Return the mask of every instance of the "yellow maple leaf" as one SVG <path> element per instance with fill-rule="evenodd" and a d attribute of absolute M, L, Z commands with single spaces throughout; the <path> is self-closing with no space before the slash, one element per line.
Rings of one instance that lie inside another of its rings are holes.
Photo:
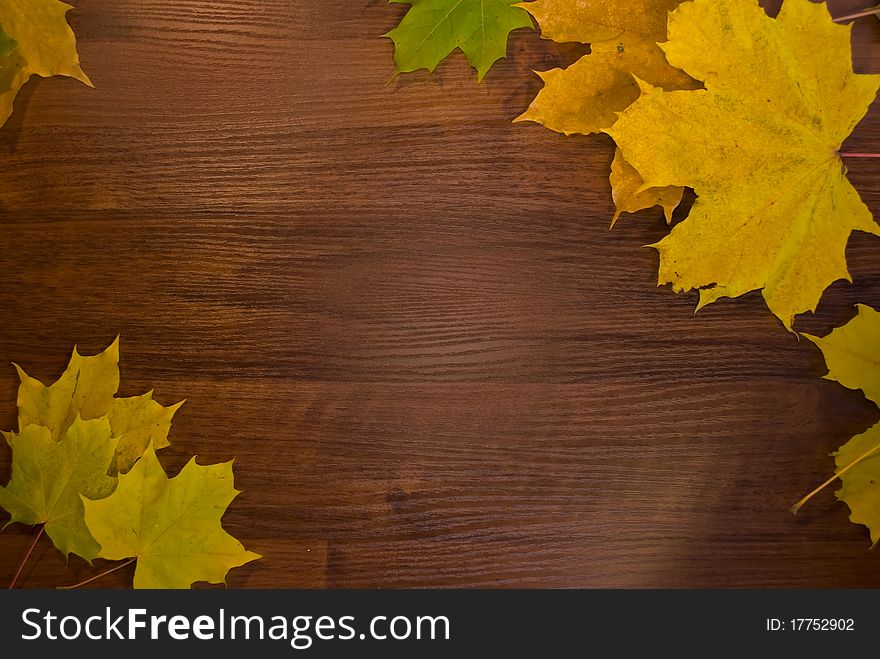
<path fill-rule="evenodd" d="M 662 46 L 670 63 L 705 83 L 705 90 L 667 92 L 642 82 L 642 94 L 608 131 L 648 187 L 691 186 L 699 196 L 688 218 L 656 245 L 661 257 L 659 283 L 671 283 L 675 291 L 700 290 L 699 308 L 723 297 L 735 297 L 760 288 L 771 311 L 791 330 L 795 315 L 814 310 L 825 288 L 837 279 L 849 279 L 844 252 L 851 231 L 858 230 L 880 235 L 880 229 L 846 177 L 839 153 L 842 142 L 866 112 L 880 86 L 880 76 L 852 73 L 849 26 L 834 25 L 825 5 L 803 0 L 786 0 L 777 19 L 770 19 L 754 0 L 697 0 L 682 5 L 669 17 L 669 41 Z"/>
<path fill-rule="evenodd" d="M 857 305 L 857 315 L 843 327 L 837 328 L 825 337 L 818 337 L 807 334 L 802 335 L 818 346 L 822 352 L 828 369 L 827 379 L 835 381 L 848 388 L 861 390 L 868 399 L 880 406 L 880 312 L 865 305 Z"/>
<path fill-rule="evenodd" d="M 188 588 L 195 582 L 224 583 L 228 570 L 260 558 L 258 554 L 246 550 L 241 543 L 222 529 L 221 518 L 229 504 L 239 493 L 233 486 L 232 462 L 201 466 L 192 458 L 176 477 L 169 480 L 151 445 L 127 474 L 120 475 L 117 488 L 111 495 L 100 500 L 83 499 L 86 526 L 101 547 L 98 556 L 112 560 L 135 558 L 137 563 L 134 579 L 134 588 Z"/>
<path fill-rule="evenodd" d="M 170 429 L 172 418 L 184 401 L 166 407 L 153 400 L 152 391 L 142 395 L 126 398 L 115 398 L 107 414 L 114 436 L 119 442 L 113 471 L 127 472 L 141 456 L 146 448 L 151 443 L 157 450 L 171 445 L 167 438 Z"/>
<path fill-rule="evenodd" d="M 538 20 L 543 36 L 558 42 L 574 41 L 591 44 L 591 52 L 567 68 L 536 72 L 545 85 L 528 108 L 516 121 L 532 121 L 566 135 L 599 133 L 613 126 L 619 113 L 639 98 L 639 86 L 634 76 L 667 90 L 696 88 L 698 84 L 687 75 L 669 64 L 657 42 L 665 40 L 667 14 L 682 0 L 639 0 L 627 2 L 586 2 L 571 0 L 538 0 L 522 5 Z M 668 216 L 680 202 L 682 190 L 671 190 L 667 187 L 655 190 L 646 190 L 638 173 L 618 158 L 611 178 L 612 190 L 617 210 L 614 221 L 624 212 L 634 212 L 660 204 Z"/>
<path fill-rule="evenodd" d="M 868 399 L 880 406 L 880 312 L 864 305 L 857 305 L 858 314 L 851 321 L 822 338 L 804 335 L 819 347 L 823 354 L 828 370 L 827 379 L 835 381 L 848 388 L 861 390 Z M 847 504 L 851 511 L 850 521 L 867 526 L 874 544 L 880 541 L 880 422 L 866 431 L 850 439 L 835 454 L 836 471 L 834 475 L 792 507 L 794 513 L 816 494 L 839 478 L 843 487 L 836 492 L 837 498 Z"/>
<path fill-rule="evenodd" d="M 619 149 L 617 149 L 612 163 L 610 179 L 613 198 L 616 210 L 611 223 L 613 227 L 620 215 L 624 212 L 634 213 L 640 210 L 658 205 L 662 207 L 667 224 L 671 223 L 673 213 L 680 203 L 683 195 L 683 188 L 672 186 L 645 189 L 643 180 L 637 171 L 625 159 Z"/>
<path fill-rule="evenodd" d="M 571 42 L 593 43 L 625 37 L 637 37 L 653 43 L 663 40 L 666 33 L 667 14 L 684 0 L 536 0 L 532 2 L 524 2 L 519 5 L 527 9 L 538 21 L 543 36 L 558 43 Z"/>
<path fill-rule="evenodd" d="M 48 428 L 53 439 L 59 441 L 77 415 L 88 420 L 104 416 L 111 406 L 120 381 L 118 365 L 119 357 L 119 342 L 118 338 L 102 352 L 93 356 L 83 356 L 74 348 L 67 367 L 55 383 L 49 386 L 30 376 L 19 365 L 15 365 L 20 381 L 17 399 L 19 432 L 33 423 Z"/>
<path fill-rule="evenodd" d="M 17 400 L 19 432 L 31 424 L 43 426 L 48 429 L 53 439 L 59 442 L 76 417 L 88 420 L 106 417 L 110 424 L 113 436 L 119 442 L 113 471 L 127 472 L 151 442 L 157 450 L 170 445 L 167 438 L 172 418 L 184 401 L 166 408 L 153 400 L 152 393 L 126 398 L 114 398 L 120 383 L 119 363 L 119 342 L 118 337 L 108 348 L 95 356 L 81 356 L 75 347 L 68 366 L 56 382 L 49 386 L 30 376 L 16 364 L 20 382 Z M 8 442 L 14 435 L 4 432 Z"/>
<path fill-rule="evenodd" d="M 836 497 L 847 504 L 850 509 L 850 521 L 868 527 L 872 544 L 876 545 L 880 539 L 880 422 L 865 432 L 852 438 L 835 453 L 835 463 L 838 470 L 835 475 L 841 482 L 841 488 L 835 492 Z"/>
<path fill-rule="evenodd" d="M 81 69 L 77 52 L 75 37 L 66 20 L 66 13 L 73 7 L 57 0 L 3 0 L 0 4 L 0 30 L 7 37 L 0 40 L 0 61 L 0 127 L 5 123 L 12 111 L 14 99 L 20 89 L 32 75 L 47 77 L 59 75 L 72 77 L 88 85 L 93 86 L 87 75 Z"/>
<path fill-rule="evenodd" d="M 646 36 L 628 32 L 605 41 L 592 42 L 591 53 L 582 57 L 566 69 L 554 69 L 537 73 L 545 85 L 525 112 L 514 121 L 534 121 L 550 129 L 567 135 L 599 133 L 615 124 L 618 113 L 626 108 L 639 97 L 640 90 L 634 76 L 665 89 L 682 89 L 693 85 L 693 81 L 681 71 L 669 65 L 663 52 L 656 42 L 656 37 L 662 39 L 665 33 L 665 28 L 657 34 Z M 522 5 L 537 13 L 530 5 L 543 5 L 537 2 Z M 543 35 L 547 36 L 544 23 L 539 17 Z"/>

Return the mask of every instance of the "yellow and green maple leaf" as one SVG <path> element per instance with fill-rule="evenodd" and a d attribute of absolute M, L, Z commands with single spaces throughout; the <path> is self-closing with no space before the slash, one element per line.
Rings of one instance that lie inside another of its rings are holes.
<path fill-rule="evenodd" d="M 12 474 L 8 485 L 0 488 L 0 505 L 12 515 L 9 523 L 16 522 L 31 525 L 43 524 L 45 531 L 57 548 L 66 555 L 73 553 L 89 561 L 97 557 L 99 546 L 85 526 L 81 495 L 93 498 L 102 498 L 111 493 L 116 485 L 116 478 L 107 474 L 113 460 L 117 441 L 111 437 L 110 423 L 105 419 L 84 421 L 77 416 L 65 430 L 60 440 L 54 439 L 49 428 L 37 425 L 28 425 L 21 432 L 10 437 L 9 442 L 12 449 Z"/>
<path fill-rule="evenodd" d="M 65 554 L 74 553 L 91 562 L 99 548 L 85 527 L 80 494 L 93 499 L 108 495 L 116 485 L 116 473 L 128 471 L 148 446 L 166 447 L 172 417 L 182 402 L 166 408 L 152 399 L 152 393 L 126 398 L 115 398 L 120 383 L 118 338 L 105 350 L 95 356 L 83 356 L 75 349 L 65 370 L 55 383 L 47 386 L 16 366 L 20 379 L 18 394 L 18 431 L 3 433 L 12 451 L 12 475 L 6 487 L 0 488 L 0 506 L 11 514 L 10 523 L 43 524 L 50 539 Z"/>
<path fill-rule="evenodd" d="M 54 440 L 59 440 L 77 415 L 86 420 L 107 417 L 114 436 L 118 441 L 116 469 L 126 472 L 151 442 L 157 450 L 169 445 L 168 436 L 172 418 L 183 402 L 166 407 L 153 400 L 152 393 L 126 398 L 115 398 L 120 380 L 119 366 L 119 344 L 118 339 L 100 354 L 92 356 L 81 356 L 75 348 L 66 369 L 56 382 L 48 386 L 30 376 L 16 364 L 20 380 L 17 400 L 19 430 L 33 424 L 48 428 Z"/>
<path fill-rule="evenodd" d="M 241 543 L 222 528 L 221 518 L 229 504 L 239 493 L 233 486 L 232 462 L 202 466 L 193 459 L 173 478 L 169 480 L 151 445 L 129 472 L 119 476 L 118 486 L 111 496 L 95 501 L 84 498 L 86 525 L 101 547 L 99 556 L 112 560 L 135 558 L 137 563 L 134 579 L 134 588 L 188 588 L 195 582 L 224 583 L 229 570 L 260 558 L 258 554 L 246 550 Z"/>

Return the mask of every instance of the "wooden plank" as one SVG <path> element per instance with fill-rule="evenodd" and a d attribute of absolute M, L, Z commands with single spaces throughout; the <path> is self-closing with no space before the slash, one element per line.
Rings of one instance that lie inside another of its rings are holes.
<path fill-rule="evenodd" d="M 656 287 L 657 254 L 643 247 L 667 231 L 657 212 L 626 218 L 608 232 L 612 207 L 607 178 L 613 148 L 606 138 L 564 138 L 534 125 L 511 124 L 540 86 L 532 71 L 570 62 L 577 52 L 518 31 L 509 53 L 480 86 L 459 55 L 431 75 L 392 77 L 390 42 L 381 38 L 406 8 L 370 0 L 311 3 L 187 0 L 181 2 L 80 0 L 72 15 L 83 63 L 98 89 L 59 78 L 29 82 L 0 138 L 0 248 L 6 261 L 0 291 L 0 360 L 17 362 L 43 381 L 60 375 L 73 344 L 94 353 L 121 333 L 124 396 L 152 389 L 165 405 L 186 397 L 162 460 L 174 473 L 195 453 L 203 463 L 236 458 L 237 484 L 243 491 L 225 518 L 225 526 L 266 559 L 230 573 L 231 587 L 549 586 L 879 587 L 880 573 L 865 530 L 847 522 L 847 509 L 826 492 L 794 519 L 786 508 L 831 471 L 830 451 L 878 419 L 877 409 L 857 394 L 820 379 L 825 370 L 816 347 L 785 332 L 756 294 L 710 306 L 694 316 L 695 297 Z M 880 306 L 880 259 L 875 238 L 857 234 L 848 249 L 854 284 L 835 284 L 800 328 L 822 333 L 850 318 L 856 301 Z M 44 542 L 25 573 L 24 587 L 53 587 L 94 573 L 75 557 L 69 565 Z M 880 71 L 880 23 L 866 19 L 853 29 L 857 70 Z M 0 535 L 0 583 L 9 579 L 31 535 L 17 524 Z M 880 208 L 880 178 L 870 161 L 850 163 L 850 177 L 874 212 Z M 15 371 L 0 367 L 0 428 L 15 426 Z M 880 151 L 876 107 L 846 145 L 852 151 Z M 124 586 L 132 577 L 129 569 L 93 585 Z M 0 480 L 9 473 L 10 451 L 0 444 Z M 831 2 L 838 16 L 864 3 Z"/>

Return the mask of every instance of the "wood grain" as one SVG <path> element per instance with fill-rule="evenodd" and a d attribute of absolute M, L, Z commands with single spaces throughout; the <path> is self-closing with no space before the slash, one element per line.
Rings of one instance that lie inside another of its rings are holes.
<path fill-rule="evenodd" d="M 819 351 L 784 331 L 755 293 L 693 313 L 696 298 L 656 287 L 657 254 L 644 248 L 667 230 L 657 211 L 625 218 L 609 232 L 611 142 L 602 138 L 564 138 L 535 125 L 511 124 L 540 87 L 531 71 L 568 63 L 578 49 L 556 46 L 525 30 L 513 34 L 509 54 L 478 87 L 462 56 L 454 56 L 433 75 L 392 76 L 390 42 L 380 38 L 406 9 L 377 0 L 259 1 L 80 0 L 70 16 L 94 90 L 62 78 L 30 81 L 0 137 L 1 360 L 17 362 L 45 381 L 58 376 L 73 345 L 94 353 L 121 333 L 124 396 L 151 389 L 166 405 L 186 397 L 162 460 L 173 473 L 194 453 L 203 462 L 236 458 L 237 485 L 244 491 L 225 517 L 226 527 L 266 558 L 230 574 L 230 586 L 256 587 L 532 586 L 536 587 L 880 587 L 880 566 L 864 528 L 848 523 L 846 508 L 826 492 L 794 519 L 786 508 L 833 469 L 828 453 L 879 417 L 861 395 L 824 380 Z M 800 328 L 820 333 L 851 318 L 855 301 L 880 306 L 880 254 L 876 238 L 856 234 L 848 249 L 854 284 L 835 284 Z M 23 587 L 48 587 L 81 579 L 96 571 L 74 557 L 69 567 L 45 544 L 26 570 Z M 853 29 L 856 70 L 880 72 L 880 22 L 867 18 Z M 873 161 L 853 161 L 849 176 L 873 211 L 880 211 L 880 176 Z M 7 581 L 31 535 L 14 525 L 0 535 L 0 583 Z M 875 108 L 846 145 L 850 151 L 880 151 L 880 108 Z M 16 377 L 12 367 L 0 368 L 0 428 L 14 426 Z M 131 572 L 120 571 L 95 586 L 130 584 Z M 839 16 L 866 3 L 831 0 Z M 0 477 L 8 474 L 10 453 L 0 445 Z"/>

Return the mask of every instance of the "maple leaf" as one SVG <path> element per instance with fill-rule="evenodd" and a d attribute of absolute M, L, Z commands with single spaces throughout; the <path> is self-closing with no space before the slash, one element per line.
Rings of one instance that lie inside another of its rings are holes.
<path fill-rule="evenodd" d="M 640 90 L 634 76 L 668 90 L 693 87 L 696 83 L 682 71 L 670 65 L 657 42 L 665 39 L 667 12 L 677 6 L 681 0 L 627 2 L 576 2 L 572 0 L 540 0 L 522 4 L 538 21 L 543 36 L 558 42 L 576 41 L 591 44 L 591 53 L 582 57 L 568 68 L 537 72 L 545 85 L 526 111 L 516 121 L 534 121 L 550 129 L 567 135 L 599 133 L 614 125 L 618 113 L 633 103 L 639 96 Z"/>
<path fill-rule="evenodd" d="M 868 399 L 880 406 L 880 312 L 864 305 L 857 305 L 857 314 L 851 321 L 822 338 L 804 334 L 807 338 L 818 346 L 822 352 L 828 369 L 827 379 L 835 381 L 848 388 L 861 390 Z M 839 478 L 843 487 L 836 492 L 837 498 L 847 504 L 851 512 L 850 521 L 868 526 L 873 544 L 880 542 L 880 422 L 865 432 L 850 439 L 835 454 L 836 472 L 832 477 L 801 500 L 791 509 L 795 512 L 814 495 Z"/>
<path fill-rule="evenodd" d="M 864 305 L 857 305 L 857 315 L 843 327 L 837 328 L 823 338 L 807 334 L 802 335 L 818 346 L 822 352 L 829 371 L 825 378 L 839 383 L 847 388 L 861 390 L 868 399 L 880 406 L 880 312 Z"/>
<path fill-rule="evenodd" d="M 106 349 L 96 356 L 83 356 L 74 348 L 68 367 L 56 382 L 48 387 L 16 365 L 20 380 L 17 402 L 19 411 L 18 422 L 20 430 L 32 424 L 46 427 L 57 442 L 77 416 L 87 420 L 105 417 L 109 420 L 113 437 L 118 439 L 117 458 L 111 471 L 127 472 L 151 442 L 157 450 L 170 445 L 167 438 L 172 418 L 183 402 L 165 408 L 152 399 L 152 393 L 128 398 L 115 398 L 120 380 L 119 367 L 119 342 L 118 338 Z M 4 433 L 8 440 L 10 433 Z"/>
<path fill-rule="evenodd" d="M 75 36 L 66 21 L 66 14 L 71 6 L 57 0 L 3 0 L 0 4 L 0 26 L 6 38 L 0 38 L 0 127 L 5 123 L 12 111 L 14 99 L 20 89 L 33 74 L 47 77 L 59 75 L 72 77 L 88 85 L 93 86 L 87 75 L 81 69 L 76 48 Z"/>
<path fill-rule="evenodd" d="M 224 583 L 228 570 L 259 558 L 258 554 L 248 551 L 221 527 L 221 518 L 227 507 L 239 492 L 233 488 L 232 462 L 203 466 L 196 464 L 194 457 L 175 478 L 169 479 L 158 460 L 154 448 L 150 445 L 129 472 L 119 476 L 118 488 L 111 495 L 100 500 L 83 499 L 86 525 L 101 547 L 98 556 L 112 560 L 137 558 L 134 588 L 188 588 L 196 581 Z"/>
<path fill-rule="evenodd" d="M 769 18 L 756 2 L 736 0 L 696 0 L 683 4 L 669 16 L 669 41 L 662 46 L 670 63 L 705 83 L 705 90 L 667 92 L 641 81 L 641 98 L 625 110 L 609 133 L 649 187 L 691 186 L 699 196 L 688 217 L 654 247 L 660 252 L 659 282 L 672 284 L 675 291 L 700 290 L 700 306 L 760 289 L 771 311 L 791 330 L 795 315 L 814 310 L 825 288 L 837 279 L 849 279 L 844 252 L 851 231 L 858 230 L 880 235 L 880 229 L 846 177 L 838 151 L 842 142 L 865 114 L 880 85 L 880 76 L 852 73 L 849 26 L 834 25 L 826 7 L 806 0 L 785 0 L 777 20 Z"/>
<path fill-rule="evenodd" d="M 157 450 L 171 445 L 167 438 L 170 429 L 172 417 L 185 401 L 166 407 L 153 400 L 151 391 L 141 396 L 115 399 L 107 414 L 114 435 L 119 441 L 114 468 L 123 473 L 127 472 L 151 444 Z"/>
<path fill-rule="evenodd" d="M 409 72 L 424 68 L 433 72 L 439 63 L 457 48 L 463 51 L 472 67 L 477 70 L 480 82 L 496 61 L 506 56 L 508 35 L 512 30 L 533 26 L 527 11 L 513 5 L 519 0 L 388 0 L 412 6 L 397 27 L 386 34 L 395 44 L 394 59 L 398 72 Z"/>
<path fill-rule="evenodd" d="M 673 213 L 680 203 L 683 195 L 683 188 L 674 186 L 645 188 L 643 180 L 637 171 L 625 159 L 618 148 L 612 163 L 610 179 L 613 198 L 616 210 L 612 220 L 612 228 L 623 212 L 628 212 L 632 213 L 658 205 L 662 207 L 667 224 L 671 223 Z"/>
<path fill-rule="evenodd" d="M 571 42 L 591 43 L 611 40 L 623 37 L 640 39 L 649 44 L 663 40 L 666 34 L 667 14 L 684 0 L 536 0 L 521 3 L 538 22 L 543 36 L 558 43 Z"/>
<path fill-rule="evenodd" d="M 9 523 L 18 522 L 30 525 L 45 524 L 45 530 L 57 548 L 66 555 L 73 553 L 90 562 L 97 556 L 99 547 L 85 526 L 80 494 L 96 499 L 109 495 L 115 486 L 116 479 L 107 475 L 116 447 L 116 440 L 112 439 L 110 425 L 106 419 L 83 421 L 77 416 L 67 429 L 60 441 L 55 441 L 49 428 L 33 425 L 26 426 L 19 434 L 11 435 L 8 440 L 12 448 L 12 475 L 6 487 L 0 487 L 0 505 L 13 516 Z"/>
<path fill-rule="evenodd" d="M 669 64 L 658 43 L 666 38 L 666 15 L 682 0 L 647 0 L 600 2 L 580 2 L 573 0 L 539 0 L 520 5 L 529 11 L 539 23 L 543 37 L 559 42 L 591 43 L 591 52 L 567 68 L 536 72 L 545 84 L 526 111 L 514 121 L 534 121 L 552 130 L 566 135 L 599 133 L 613 126 L 619 114 L 640 96 L 639 86 L 634 76 L 668 90 L 697 88 L 699 83 Z M 622 212 L 634 212 L 657 205 L 662 206 L 668 220 L 672 211 L 680 202 L 683 189 L 664 186 L 655 190 L 643 189 L 643 182 L 637 172 L 617 153 L 610 181 L 616 209 L 612 227 Z"/>
<path fill-rule="evenodd" d="M 20 381 L 17 399 L 19 431 L 32 424 L 47 427 L 55 441 L 59 440 L 78 414 L 82 419 L 94 419 L 106 415 L 112 404 L 114 395 L 118 389 L 120 380 L 118 365 L 119 357 L 119 338 L 97 356 L 81 356 L 74 347 L 68 366 L 56 382 L 48 387 L 38 380 L 29 376 L 19 365 L 15 365 Z"/>
<path fill-rule="evenodd" d="M 871 541 L 875 546 L 880 540 L 880 422 L 865 432 L 852 438 L 834 454 L 837 470 L 835 477 L 840 479 L 842 487 L 835 492 L 836 497 L 847 504 L 850 509 L 850 521 L 867 526 L 869 530 Z"/>

